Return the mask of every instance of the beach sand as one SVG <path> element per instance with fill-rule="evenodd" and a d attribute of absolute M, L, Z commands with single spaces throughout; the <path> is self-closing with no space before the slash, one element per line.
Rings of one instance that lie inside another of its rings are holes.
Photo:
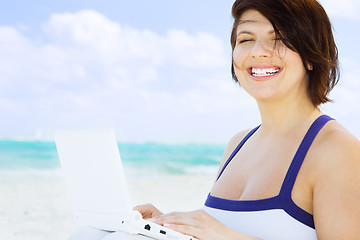
<path fill-rule="evenodd" d="M 61 174 L 56 172 L 43 174 L 41 171 L 28 173 L 24 176 L 23 172 L 19 173 L 15 171 L 0 172 L 0 239 L 13 240 L 64 240 L 75 231 L 79 228 L 79 226 L 72 214 L 70 205 L 65 186 L 62 180 Z M 145 177 L 139 178 L 129 177 L 128 182 L 129 190 L 133 204 L 136 205 L 151 202 L 163 212 L 180 211 L 189 211 L 201 208 L 205 200 L 215 176 L 203 175 L 177 175 L 175 176 Z"/>

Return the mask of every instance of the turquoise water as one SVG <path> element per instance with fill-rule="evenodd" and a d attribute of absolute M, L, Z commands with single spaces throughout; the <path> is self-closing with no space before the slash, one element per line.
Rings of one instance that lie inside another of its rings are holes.
<path fill-rule="evenodd" d="M 144 144 L 130 144 L 119 143 L 119 147 L 125 171 L 130 174 L 144 174 L 148 175 L 163 174 L 214 174 L 221 159 L 224 150 L 224 146 L 218 145 L 187 144 L 181 145 L 154 144 L 152 143 Z M 55 144 L 54 142 L 24 141 L 16 141 L 0 140 L 0 170 L 25 170 L 29 169 L 44 170 L 59 169 L 60 165 Z"/>

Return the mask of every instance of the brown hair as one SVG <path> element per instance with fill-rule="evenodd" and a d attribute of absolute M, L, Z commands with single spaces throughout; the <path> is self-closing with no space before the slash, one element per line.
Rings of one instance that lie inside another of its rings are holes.
<path fill-rule="evenodd" d="M 236 44 L 237 30 L 240 18 L 246 10 L 253 9 L 258 11 L 271 22 L 273 26 L 278 39 L 279 39 L 289 48 L 299 54 L 309 75 L 308 94 L 314 106 L 331 101 L 327 96 L 332 89 L 337 84 L 339 77 L 338 52 L 333 36 L 331 23 L 323 7 L 315 0 L 236 0 L 233 5 L 232 10 L 232 14 L 234 21 L 231 37 L 231 42 L 232 50 L 234 50 Z M 233 64 L 231 70 L 234 81 L 237 81 Z M 307 64 L 312 65 L 312 70 L 308 69 Z"/>

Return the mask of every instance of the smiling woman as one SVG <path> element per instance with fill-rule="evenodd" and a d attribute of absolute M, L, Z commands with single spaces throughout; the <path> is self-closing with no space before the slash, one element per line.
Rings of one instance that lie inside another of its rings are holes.
<path fill-rule="evenodd" d="M 330 101 L 328 94 L 338 81 L 338 71 L 337 48 L 334 42 L 331 25 L 325 11 L 316 0 L 235 0 L 232 11 L 234 22 L 231 38 L 233 52 L 232 57 L 232 73 L 234 78 L 257 102 L 262 122 L 257 127 L 240 132 L 231 139 L 225 151 L 216 179 L 208 196 L 203 209 L 191 212 L 178 212 L 163 214 L 151 204 L 142 205 L 135 208 L 145 218 L 152 218 L 153 222 L 201 240 L 240 239 L 300 240 L 307 239 L 357 239 L 360 234 L 360 206 L 358 202 L 360 198 L 360 142 L 339 123 L 321 111 L 318 105 Z M 110 233 L 105 238 L 101 236 L 97 239 L 127 239 L 123 234 L 119 235 Z"/>

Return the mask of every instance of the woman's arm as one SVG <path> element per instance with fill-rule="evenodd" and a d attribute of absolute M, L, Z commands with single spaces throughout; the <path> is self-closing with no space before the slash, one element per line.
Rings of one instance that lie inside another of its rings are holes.
<path fill-rule="evenodd" d="M 316 160 L 320 163 L 316 166 L 317 177 L 316 175 L 313 191 L 313 204 L 315 225 L 317 233 L 319 239 L 333 240 L 344 239 L 360 239 L 360 142 L 348 133 L 343 131 L 335 131 L 327 135 L 317 152 L 319 153 Z"/>

